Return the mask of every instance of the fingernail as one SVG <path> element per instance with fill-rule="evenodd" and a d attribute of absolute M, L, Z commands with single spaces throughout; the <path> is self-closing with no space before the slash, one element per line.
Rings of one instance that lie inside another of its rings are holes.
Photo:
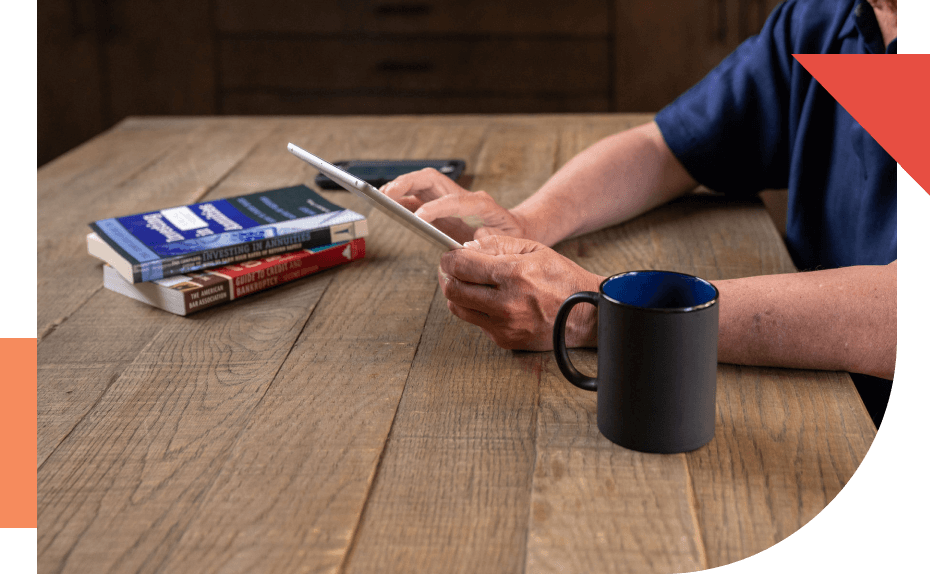
<path fill-rule="evenodd" d="M 478 242 L 473 240 L 474 241 L 469 241 L 463 244 L 463 248 L 476 249 L 480 247 L 480 246 Z"/>
<path fill-rule="evenodd" d="M 446 284 L 448 284 L 451 280 L 450 276 L 443 271 L 441 267 L 438 270 L 440 275 Z"/>

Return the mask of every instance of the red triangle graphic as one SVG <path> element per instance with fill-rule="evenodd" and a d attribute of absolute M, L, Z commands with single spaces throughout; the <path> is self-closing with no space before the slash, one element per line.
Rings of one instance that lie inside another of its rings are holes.
<path fill-rule="evenodd" d="M 930 193 L 930 83 L 930 55 L 922 54 L 797 54 L 793 55 L 804 67 L 863 127 L 901 166 L 924 190 Z"/>

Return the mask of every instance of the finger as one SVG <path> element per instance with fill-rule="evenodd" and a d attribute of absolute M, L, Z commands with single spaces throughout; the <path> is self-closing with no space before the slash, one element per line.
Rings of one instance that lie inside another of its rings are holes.
<path fill-rule="evenodd" d="M 484 192 L 479 192 L 445 195 L 434 200 L 426 203 L 416 211 L 416 215 L 422 219 L 429 222 L 444 217 L 456 217 L 462 219 L 471 226 L 475 228 L 486 226 L 485 216 L 502 209 L 491 197 Z"/>
<path fill-rule="evenodd" d="M 423 205 L 423 201 L 415 197 L 411 196 L 403 196 L 396 200 L 401 206 L 410 211 L 416 211 L 419 207 Z"/>
<path fill-rule="evenodd" d="M 492 329 L 494 326 L 492 319 L 486 314 L 458 305 L 451 301 L 447 301 L 447 306 L 451 313 L 457 317 L 465 321 L 475 325 L 483 329 Z"/>
<path fill-rule="evenodd" d="M 446 275 L 440 286 L 444 296 L 450 301 L 460 306 L 480 312 L 490 316 L 500 316 L 505 306 L 502 293 L 493 286 L 465 282 L 449 275 Z"/>
<path fill-rule="evenodd" d="M 517 261 L 514 256 L 531 253 L 549 248 L 532 240 L 500 235 L 488 235 L 480 239 L 466 242 L 463 249 L 448 251 L 441 256 L 440 267 L 445 273 L 463 281 L 471 283 L 497 286 L 506 282 L 514 271 Z"/>
<path fill-rule="evenodd" d="M 481 252 L 476 249 L 455 249 L 442 254 L 440 261 L 440 268 L 446 274 L 464 282 L 482 285 L 497 285 L 495 278 L 507 273 L 498 268 L 502 266 L 509 267 L 508 262 L 497 259 L 493 256 Z"/>
<path fill-rule="evenodd" d="M 434 168 L 425 168 L 420 170 L 401 175 L 381 188 L 380 191 L 395 201 L 406 195 L 414 195 L 425 191 L 432 190 L 439 194 L 443 193 L 442 189 L 452 181 Z"/>

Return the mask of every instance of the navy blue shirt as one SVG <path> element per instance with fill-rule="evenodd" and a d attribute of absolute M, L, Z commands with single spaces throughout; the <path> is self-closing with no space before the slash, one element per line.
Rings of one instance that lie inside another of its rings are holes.
<path fill-rule="evenodd" d="M 667 145 L 699 183 L 723 193 L 752 194 L 764 189 L 789 188 L 786 243 L 798 269 L 806 270 L 864 264 L 887 264 L 897 258 L 896 163 L 791 55 L 795 53 L 886 53 L 886 49 L 873 10 L 865 0 L 787 0 L 774 10 L 760 34 L 745 41 L 702 81 L 657 114 L 656 119 Z M 896 40 L 888 46 L 888 53 L 896 53 Z"/>

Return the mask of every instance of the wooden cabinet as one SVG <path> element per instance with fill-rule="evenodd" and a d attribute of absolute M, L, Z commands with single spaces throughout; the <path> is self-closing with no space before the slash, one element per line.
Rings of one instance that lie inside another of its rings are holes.
<path fill-rule="evenodd" d="M 212 114 L 217 112 L 212 18 L 208 2 L 184 0 L 40 0 L 37 5 L 38 137 L 38 164 L 43 164 L 111 126 L 128 115 Z"/>
<path fill-rule="evenodd" d="M 776 0 L 651 0 L 647 2 L 616 0 L 614 35 L 614 85 L 613 110 L 627 112 L 653 112 L 665 106 L 702 78 L 745 39 L 761 30 L 766 18 L 780 1 Z"/>
<path fill-rule="evenodd" d="M 608 111 L 610 107 L 610 0 L 517 0 L 503 3 L 483 0 L 366 0 L 353 2 L 280 0 L 258 11 L 246 0 L 217 0 L 222 111 L 228 113 L 414 113 Z"/>
<path fill-rule="evenodd" d="M 775 0 L 319 0 L 40 0 L 38 5 L 39 165 L 130 115 L 197 114 L 315 114 L 619 112 L 655 112 L 702 77 L 743 39 L 759 30 Z"/>

